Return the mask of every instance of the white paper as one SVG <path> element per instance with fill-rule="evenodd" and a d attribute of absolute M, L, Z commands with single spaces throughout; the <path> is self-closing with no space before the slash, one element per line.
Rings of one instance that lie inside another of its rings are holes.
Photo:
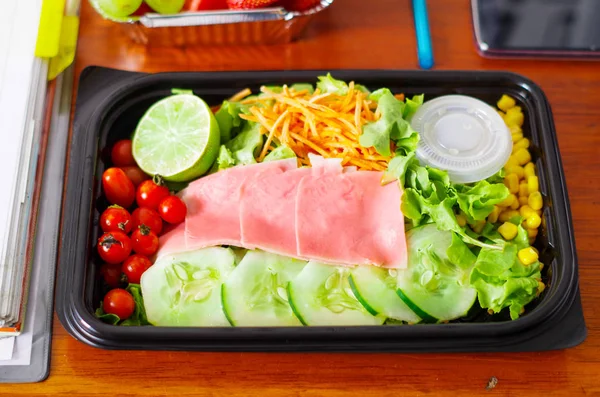
<path fill-rule="evenodd" d="M 8 338 L 4 338 L 0 339 L 0 365 L 2 365 L 2 361 L 11 360 L 12 361 L 15 342 L 16 337 L 6 337 Z"/>

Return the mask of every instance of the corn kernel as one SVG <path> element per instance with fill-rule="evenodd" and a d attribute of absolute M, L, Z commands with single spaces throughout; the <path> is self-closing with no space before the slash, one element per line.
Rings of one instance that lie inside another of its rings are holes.
<path fill-rule="evenodd" d="M 525 265 L 530 265 L 534 263 L 538 260 L 538 254 L 534 251 L 532 247 L 528 247 L 522 249 L 518 251 L 518 257 L 521 262 Z"/>
<path fill-rule="evenodd" d="M 515 125 L 522 126 L 524 121 L 524 116 L 519 107 L 513 107 L 507 111 L 505 116 L 504 119 L 506 124 L 510 126 Z"/>
<path fill-rule="evenodd" d="M 537 295 L 541 294 L 545 289 L 545 284 L 543 282 L 539 281 L 538 282 L 538 286 Z M 541 267 L 541 264 L 540 265 Z"/>
<path fill-rule="evenodd" d="M 522 139 L 514 143 L 513 148 L 513 153 L 522 148 L 528 149 L 530 145 L 530 143 L 529 139 L 525 138 Z"/>
<path fill-rule="evenodd" d="M 514 156 L 518 164 L 522 166 L 530 162 L 531 160 L 531 155 L 529 151 L 525 148 L 521 148 L 516 151 L 515 152 L 511 157 Z"/>
<path fill-rule="evenodd" d="M 539 270 L 541 271 L 544 267 L 544 265 L 541 261 L 539 265 Z"/>
<path fill-rule="evenodd" d="M 503 222 L 507 222 L 512 218 L 520 215 L 518 211 L 516 210 L 509 209 L 500 213 L 499 218 L 500 221 Z"/>
<path fill-rule="evenodd" d="M 537 237 L 538 233 L 538 229 L 533 229 L 525 228 L 528 234 L 528 237 L 533 238 Z"/>
<path fill-rule="evenodd" d="M 514 155 L 511 155 L 507 161 L 505 165 L 505 169 L 506 167 L 515 166 L 520 166 L 519 162 L 518 161 Z"/>
<path fill-rule="evenodd" d="M 534 237 L 529 237 L 529 243 L 530 245 L 535 243 L 535 239 L 537 238 Z"/>
<path fill-rule="evenodd" d="M 531 194 L 530 195 L 528 201 L 529 206 L 534 210 L 540 210 L 543 206 L 543 199 L 540 192 L 535 192 Z"/>
<path fill-rule="evenodd" d="M 515 194 L 519 192 L 519 179 L 517 175 L 513 173 L 512 174 L 508 174 L 505 178 L 504 183 L 511 193 Z"/>
<path fill-rule="evenodd" d="M 505 170 L 507 175 L 513 173 L 517 175 L 519 179 L 523 179 L 524 177 L 524 168 L 520 166 L 516 165 L 512 165 L 508 167 L 505 167 Z"/>
<path fill-rule="evenodd" d="M 497 222 L 499 214 L 500 214 L 500 209 L 498 206 L 494 206 L 494 208 L 490 214 L 489 214 L 487 219 L 489 223 L 490 222 L 493 223 Z"/>
<path fill-rule="evenodd" d="M 498 231 L 502 236 L 503 238 L 507 240 L 511 240 L 515 238 L 517 234 L 518 230 L 518 227 L 512 223 L 508 222 L 504 222 L 498 229 Z"/>
<path fill-rule="evenodd" d="M 524 205 L 520 207 L 519 212 L 522 217 L 526 218 L 530 216 L 531 214 L 535 214 L 535 212 L 532 208 L 527 205 Z"/>
<path fill-rule="evenodd" d="M 518 210 L 520 206 L 520 203 L 516 196 L 515 197 L 515 198 L 511 204 L 509 208 L 511 208 L 513 210 Z"/>
<path fill-rule="evenodd" d="M 541 217 L 537 214 L 534 212 L 529 215 L 526 219 L 526 224 L 527 228 L 533 229 L 537 229 L 541 224 Z"/>
<path fill-rule="evenodd" d="M 475 225 L 472 228 L 474 232 L 480 234 L 482 231 L 486 223 L 485 220 L 480 220 L 482 221 L 477 221 Z"/>
<path fill-rule="evenodd" d="M 522 138 L 523 140 L 523 136 L 522 132 L 517 132 L 515 133 L 511 133 L 511 138 L 513 142 L 514 143 L 519 142 Z"/>
<path fill-rule="evenodd" d="M 505 115 L 505 113 L 503 111 L 499 110 L 497 110 L 497 112 L 500 116 L 500 117 L 504 119 Z"/>
<path fill-rule="evenodd" d="M 457 216 L 456 214 L 456 219 L 459 226 L 463 227 L 466 225 L 467 221 L 466 216 L 462 214 L 458 214 Z"/>
<path fill-rule="evenodd" d="M 504 94 L 497 103 L 497 107 L 504 111 L 506 111 L 511 108 L 512 108 L 516 105 L 516 101 L 511 97 L 505 94 Z"/>
<path fill-rule="evenodd" d="M 527 179 L 532 176 L 535 176 L 536 174 L 535 167 L 534 163 L 530 162 L 524 166 L 524 177 Z"/>
<path fill-rule="evenodd" d="M 498 206 L 503 207 L 510 207 L 515 199 L 515 195 L 513 194 L 509 194 L 506 199 L 499 203 Z"/>
<path fill-rule="evenodd" d="M 522 129 L 520 126 L 516 125 L 510 125 L 512 126 L 508 126 L 509 130 L 511 134 L 521 134 L 521 138 L 523 134 Z"/>
<path fill-rule="evenodd" d="M 518 192 L 519 197 L 528 197 L 529 195 L 529 191 L 528 184 L 525 182 L 521 182 L 519 186 L 519 194 Z"/>
<path fill-rule="evenodd" d="M 537 176 L 530 176 L 527 178 L 528 190 L 529 194 L 540 191 L 539 190 L 539 180 Z"/>
<path fill-rule="evenodd" d="M 528 205 L 528 196 L 519 196 L 518 200 L 521 207 L 522 206 Z"/>

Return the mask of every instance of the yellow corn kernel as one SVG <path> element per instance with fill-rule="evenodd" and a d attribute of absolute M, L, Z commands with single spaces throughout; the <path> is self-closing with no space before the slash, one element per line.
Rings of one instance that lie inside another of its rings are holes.
<path fill-rule="evenodd" d="M 511 155 L 507 161 L 505 165 L 505 169 L 506 167 L 515 166 L 520 166 L 517 159 L 513 156 L 515 155 Z"/>
<path fill-rule="evenodd" d="M 518 142 L 523 139 L 523 135 L 522 132 L 511 133 L 511 138 L 513 142 L 514 143 Z"/>
<path fill-rule="evenodd" d="M 543 206 L 543 199 L 540 192 L 535 192 L 529 195 L 528 204 L 533 210 L 541 210 Z"/>
<path fill-rule="evenodd" d="M 539 281 L 538 280 L 538 284 L 537 295 L 540 295 L 545 289 L 545 284 L 543 282 Z M 540 264 L 540 268 L 542 265 L 543 264 Z"/>
<path fill-rule="evenodd" d="M 525 138 L 523 138 L 513 144 L 513 153 L 522 148 L 528 149 L 530 145 L 530 143 L 529 139 Z"/>
<path fill-rule="evenodd" d="M 512 126 L 508 126 L 509 130 L 511 134 L 512 135 L 516 134 L 520 134 L 522 138 L 523 134 L 522 129 L 520 126 L 516 125 L 510 125 Z"/>
<path fill-rule="evenodd" d="M 511 204 L 509 208 L 511 208 L 513 210 L 518 210 L 520 206 L 520 203 L 516 196 L 513 202 Z"/>
<path fill-rule="evenodd" d="M 524 121 L 524 116 L 520 109 L 521 108 L 516 106 L 512 108 L 507 111 L 505 116 L 504 117 L 505 123 L 510 126 L 515 125 L 522 126 Z"/>
<path fill-rule="evenodd" d="M 461 214 L 457 214 L 459 215 L 456 215 L 456 219 L 459 226 L 463 227 L 467 224 L 467 220 L 465 216 L 466 215 Z"/>
<path fill-rule="evenodd" d="M 519 197 L 528 197 L 529 195 L 529 191 L 528 184 L 525 182 L 521 182 L 519 186 L 519 194 L 518 192 Z"/>
<path fill-rule="evenodd" d="M 530 265 L 534 263 L 538 260 L 538 255 L 535 250 L 531 247 L 527 247 L 522 249 L 518 251 L 518 257 L 521 262 L 525 265 Z"/>
<path fill-rule="evenodd" d="M 534 163 L 530 162 L 524 166 L 524 175 L 525 179 L 527 179 L 532 176 L 536 176 L 536 172 Z"/>
<path fill-rule="evenodd" d="M 519 192 L 519 179 L 517 175 L 513 173 L 512 174 L 508 174 L 505 178 L 504 183 L 511 193 L 515 194 Z"/>
<path fill-rule="evenodd" d="M 500 117 L 504 119 L 505 115 L 505 113 L 503 111 L 499 110 L 497 112 L 500 116 Z"/>
<path fill-rule="evenodd" d="M 533 229 L 537 229 L 541 224 L 541 218 L 537 213 L 533 212 L 527 217 L 526 218 L 526 224 L 527 228 Z"/>
<path fill-rule="evenodd" d="M 544 267 L 544 265 L 541 261 L 539 265 L 539 270 L 541 271 Z"/>
<path fill-rule="evenodd" d="M 494 206 L 494 208 L 490 214 L 488 216 L 487 221 L 491 223 L 493 223 L 497 222 L 500 213 L 500 209 L 498 206 Z"/>
<path fill-rule="evenodd" d="M 520 205 L 520 206 L 524 206 L 528 205 L 528 196 L 519 196 L 518 200 Z"/>
<path fill-rule="evenodd" d="M 513 194 L 509 194 L 506 199 L 499 203 L 498 206 L 503 207 L 510 207 L 515 199 L 517 197 Z"/>
<path fill-rule="evenodd" d="M 475 225 L 472 228 L 472 230 L 476 233 L 480 234 L 482 231 L 486 223 L 485 219 L 480 221 L 477 221 Z"/>
<path fill-rule="evenodd" d="M 518 230 L 517 226 L 510 222 L 505 222 L 498 228 L 498 232 L 502 235 L 503 238 L 507 240 L 511 240 L 515 238 L 517 234 Z"/>
<path fill-rule="evenodd" d="M 497 103 L 497 107 L 502 110 L 506 111 L 511 108 L 512 108 L 516 105 L 516 101 L 511 97 L 507 95 L 504 94 Z"/>
<path fill-rule="evenodd" d="M 514 156 L 518 164 L 522 166 L 530 162 L 531 160 L 531 155 L 529 151 L 525 148 L 521 148 L 514 152 L 514 154 L 510 157 Z"/>
<path fill-rule="evenodd" d="M 513 173 L 517 175 L 519 179 L 523 179 L 524 177 L 524 168 L 520 166 L 516 165 L 512 165 L 508 167 L 505 167 L 505 170 L 507 175 Z"/>
<path fill-rule="evenodd" d="M 540 191 L 539 190 L 539 180 L 537 176 L 529 176 L 527 179 L 528 190 L 529 194 Z"/>
<path fill-rule="evenodd" d="M 522 217 L 526 218 L 530 216 L 531 214 L 535 214 L 535 211 L 528 205 L 524 205 L 520 207 L 519 212 Z"/>
<path fill-rule="evenodd" d="M 538 229 L 533 229 L 525 228 L 528 234 L 528 237 L 533 238 L 535 238 L 538 234 Z"/>
<path fill-rule="evenodd" d="M 503 222 L 507 222 L 512 218 L 520 215 L 518 211 L 516 210 L 509 209 L 500 213 L 499 218 L 500 221 Z"/>

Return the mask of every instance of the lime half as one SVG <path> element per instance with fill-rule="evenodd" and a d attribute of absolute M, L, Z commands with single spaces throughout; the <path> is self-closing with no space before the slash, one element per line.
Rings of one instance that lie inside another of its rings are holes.
<path fill-rule="evenodd" d="M 155 103 L 140 120 L 133 137 L 132 148 L 134 158 L 141 169 L 151 175 L 161 175 L 166 181 L 181 182 L 187 182 L 200 176 L 208 170 L 216 158 L 220 144 L 220 131 L 216 120 L 208 105 L 200 98 L 191 94 L 178 94 L 163 99 Z"/>

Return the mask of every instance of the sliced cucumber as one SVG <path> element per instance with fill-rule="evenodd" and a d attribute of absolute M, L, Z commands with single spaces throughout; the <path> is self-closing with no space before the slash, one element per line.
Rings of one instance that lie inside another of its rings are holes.
<path fill-rule="evenodd" d="M 406 269 L 398 270 L 397 281 L 398 285 L 397 294 L 417 315 L 427 322 L 438 322 L 452 320 L 466 315 L 475 302 L 477 292 L 468 284 L 468 279 L 474 258 L 464 256 L 460 258 L 461 263 L 452 263 L 447 253 L 451 245 L 464 244 L 458 239 L 453 240 L 451 232 L 438 230 L 432 223 L 424 226 L 412 229 L 407 232 L 408 260 L 408 265 Z M 461 252 L 457 248 L 455 252 Z"/>
<path fill-rule="evenodd" d="M 288 282 L 299 274 L 307 262 L 279 255 L 256 250 L 257 251 L 248 251 L 241 261 L 222 286 L 222 302 L 224 312 L 231 325 L 240 326 L 297 326 L 302 325 L 294 314 L 289 304 L 286 289 Z"/>
<path fill-rule="evenodd" d="M 386 317 L 410 323 L 417 323 L 422 320 L 414 311 L 410 309 L 396 293 L 397 287 L 397 270 L 393 269 L 384 269 L 373 266 L 359 266 L 351 270 L 349 278 L 350 285 L 354 294 L 360 303 L 373 315 L 382 315 Z"/>
<path fill-rule="evenodd" d="M 385 320 L 385 316 L 373 316 L 361 305 L 354 295 L 350 287 L 349 280 L 350 269 L 346 267 L 328 265 L 317 262 L 311 261 L 304 268 L 288 285 L 289 302 L 295 314 L 304 325 L 319 326 L 352 325 L 381 325 Z"/>
<path fill-rule="evenodd" d="M 147 318 L 150 323 L 157 326 L 230 326 L 221 308 L 220 290 L 222 282 L 226 279 L 234 269 L 235 259 L 234 253 L 230 248 L 211 247 L 188 252 L 166 255 L 162 257 L 142 275 L 141 286 Z"/>

